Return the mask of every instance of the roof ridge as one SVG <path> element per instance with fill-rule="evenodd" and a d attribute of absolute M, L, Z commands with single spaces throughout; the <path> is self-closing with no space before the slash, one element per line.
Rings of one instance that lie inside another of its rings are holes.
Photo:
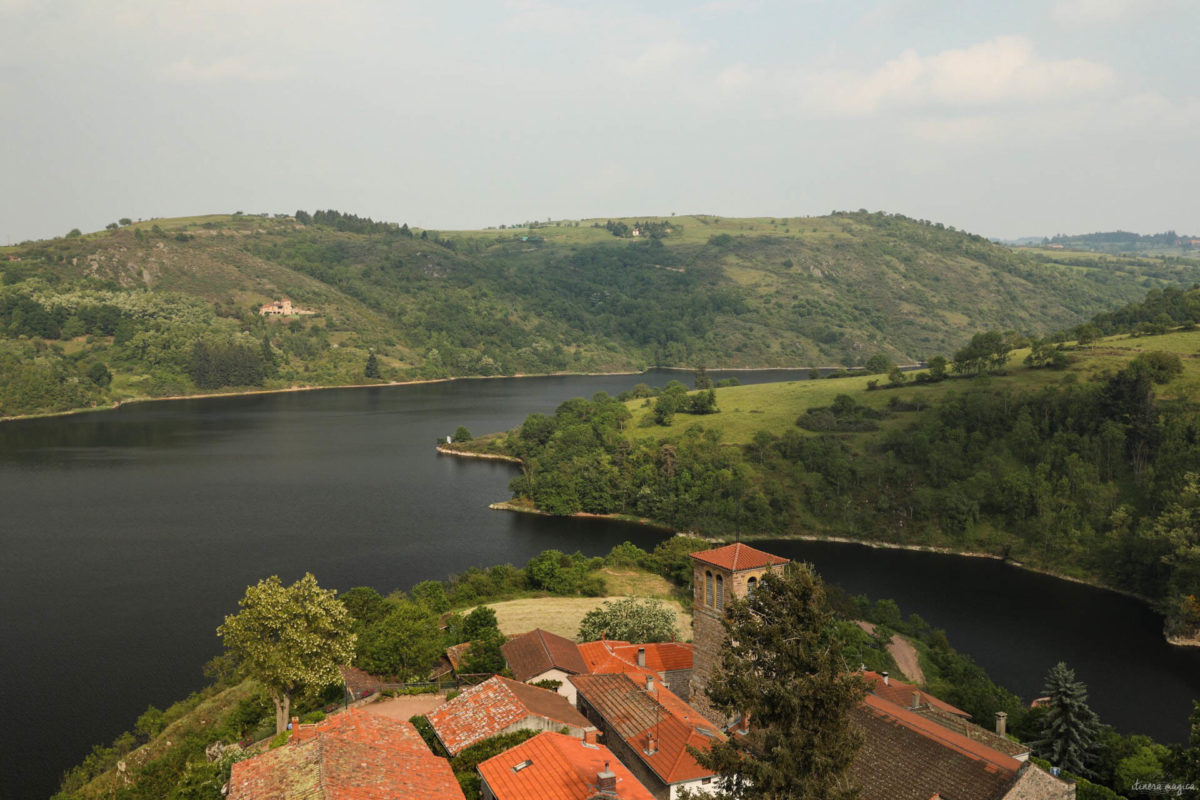
<path fill-rule="evenodd" d="M 991 765 L 1009 772 L 1014 772 L 1019 769 L 1020 761 L 979 741 L 937 723 L 887 700 L 873 695 L 867 695 L 864 699 L 878 713 L 892 717 L 896 723 L 908 728 L 918 734 L 955 750 L 968 757 Z M 978 752 L 981 748 L 995 755 Z"/>

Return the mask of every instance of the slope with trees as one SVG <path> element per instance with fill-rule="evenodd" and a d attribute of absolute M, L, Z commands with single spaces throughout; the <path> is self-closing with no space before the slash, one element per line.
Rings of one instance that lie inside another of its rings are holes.
<path fill-rule="evenodd" d="M 648 233 L 638 238 L 615 237 L 604 227 L 565 221 L 528 227 L 439 233 L 329 210 L 289 215 L 229 215 L 115 224 L 106 231 L 0 248 L 0 416 L 50 412 L 138 397 L 181 395 L 216 389 L 275 388 L 475 375 L 640 369 L 652 365 L 767 366 L 858 365 L 878 354 L 893 363 L 912 363 L 958 346 L 963 327 L 1046 334 L 1134 300 L 1148 287 L 1181 287 L 1200 281 L 1200 262 L 1178 259 L 1092 259 L 1017 252 L 937 224 L 882 213 L 840 212 L 822 218 L 734 219 L 700 216 L 622 221 Z M 256 312 L 260 304 L 283 296 L 317 315 L 269 320 Z"/>

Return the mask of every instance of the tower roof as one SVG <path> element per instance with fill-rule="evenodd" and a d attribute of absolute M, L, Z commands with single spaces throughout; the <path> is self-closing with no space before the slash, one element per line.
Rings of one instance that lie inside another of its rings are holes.
<path fill-rule="evenodd" d="M 695 560 L 725 569 L 735 571 L 787 564 L 789 560 L 754 548 L 739 542 L 718 548 L 692 553 L 691 557 Z"/>

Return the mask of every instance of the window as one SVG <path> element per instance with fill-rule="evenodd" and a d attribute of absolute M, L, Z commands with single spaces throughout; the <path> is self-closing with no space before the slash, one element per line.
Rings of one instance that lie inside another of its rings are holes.
<path fill-rule="evenodd" d="M 757 587 L 757 577 L 749 577 L 747 584 L 747 597 L 752 597 Z"/>
<path fill-rule="evenodd" d="M 705 583 L 706 587 L 705 592 L 705 604 L 711 607 L 714 605 L 714 598 L 713 575 L 710 571 L 706 571 L 705 576 L 706 576 Z"/>
<path fill-rule="evenodd" d="M 719 611 L 723 610 L 723 577 L 720 575 L 716 575 L 716 609 Z"/>

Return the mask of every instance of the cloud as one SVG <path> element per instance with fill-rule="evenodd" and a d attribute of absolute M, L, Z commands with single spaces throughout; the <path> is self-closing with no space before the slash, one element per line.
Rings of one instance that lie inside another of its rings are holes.
<path fill-rule="evenodd" d="M 174 62 L 166 67 L 164 77 L 170 80 L 189 83 L 202 83 L 227 80 L 260 82 L 280 80 L 288 77 L 293 73 L 289 70 L 275 67 L 257 66 L 250 64 L 243 58 L 234 56 L 215 60 L 204 63 L 197 63 L 192 57 L 185 57 Z"/>
<path fill-rule="evenodd" d="M 1071 27 L 1082 25 L 1109 25 L 1122 22 L 1128 19 L 1145 16 L 1158 10 L 1164 4 L 1156 0 L 1060 0 L 1050 11 L 1051 18 L 1060 25 Z"/>
<path fill-rule="evenodd" d="M 635 76 L 651 76 L 671 69 L 677 66 L 698 60 L 707 54 L 710 48 L 706 45 L 693 44 L 677 41 L 663 41 L 650 44 L 638 55 L 622 63 L 622 71 Z"/>
<path fill-rule="evenodd" d="M 1104 64 L 1083 59 L 1049 60 L 1038 57 L 1029 38 L 1021 36 L 1003 36 L 961 49 L 950 49 L 927 57 L 911 50 L 869 72 L 799 70 L 789 77 L 778 76 L 796 92 L 802 109 L 814 115 L 840 117 L 868 116 L 891 109 L 965 109 L 1057 101 L 1095 93 L 1114 84 L 1114 72 Z M 730 70 L 718 77 L 718 85 L 730 85 Z"/>

